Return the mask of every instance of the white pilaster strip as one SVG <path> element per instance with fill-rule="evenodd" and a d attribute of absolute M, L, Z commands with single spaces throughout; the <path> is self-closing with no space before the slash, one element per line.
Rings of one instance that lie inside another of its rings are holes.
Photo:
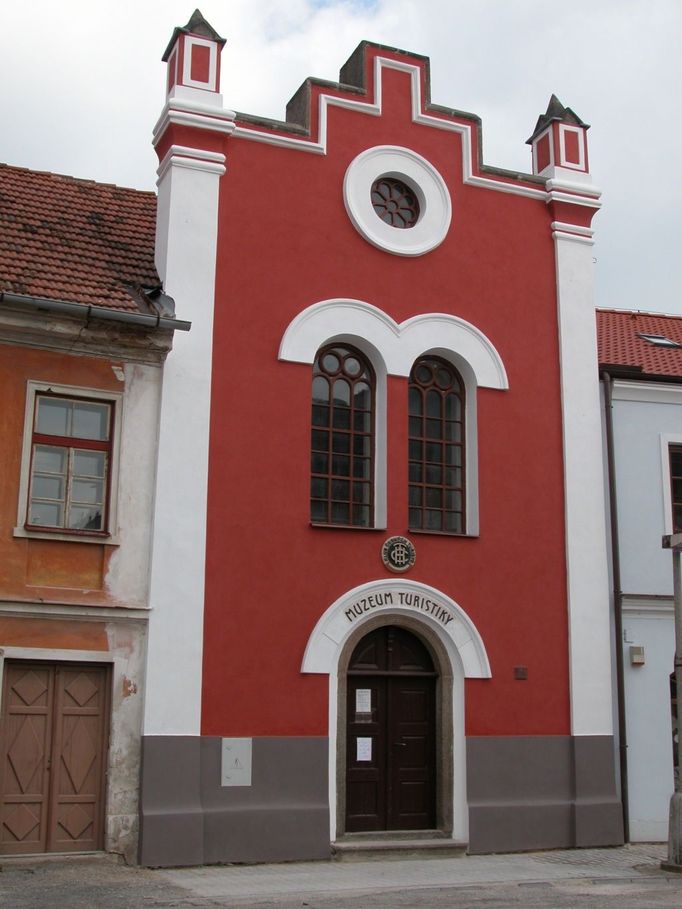
<path fill-rule="evenodd" d="M 577 735 L 612 735 L 611 656 L 602 449 L 593 286 L 592 242 L 590 238 L 554 231 L 556 261 L 563 425 L 568 615 L 572 734 Z"/>
<path fill-rule="evenodd" d="M 219 181 L 224 169 L 224 156 L 174 147 L 159 170 L 156 263 L 166 292 L 175 299 L 178 313 L 192 322 L 191 332 L 175 334 L 173 349 L 165 363 L 159 433 L 159 453 L 154 517 L 152 565 L 150 583 L 150 614 L 144 726 L 144 735 L 197 735 L 200 731 L 209 430 Z"/>

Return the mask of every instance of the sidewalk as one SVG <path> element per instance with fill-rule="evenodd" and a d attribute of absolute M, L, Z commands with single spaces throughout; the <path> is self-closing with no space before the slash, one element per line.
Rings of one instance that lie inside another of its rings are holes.
<path fill-rule="evenodd" d="M 660 862 L 668 854 L 664 845 L 634 845 L 615 849 L 571 850 L 526 854 L 423 859 L 300 863 L 250 866 L 228 866 L 154 870 L 125 867 L 112 856 L 99 855 L 47 859 L 43 858 L 0 859 L 0 905 L 5 909 L 169 909 L 231 907 L 330 907 L 420 907 L 521 906 L 525 907 L 604 906 L 682 906 L 682 875 L 660 871 Z"/>
<path fill-rule="evenodd" d="M 210 898 L 229 896 L 233 901 L 260 900 L 293 896 L 354 895 L 434 888 L 466 887 L 477 884 L 549 882 L 584 878 L 617 880 L 640 879 L 644 875 L 664 876 L 659 864 L 667 855 L 667 846 L 646 844 L 610 849 L 569 850 L 536 853 L 481 856 L 463 856 L 453 858 L 356 862 L 302 863 L 253 866 L 211 867 L 173 870 L 161 872 L 169 881 L 198 895 Z M 682 875 L 679 875 L 680 903 L 682 907 Z"/>

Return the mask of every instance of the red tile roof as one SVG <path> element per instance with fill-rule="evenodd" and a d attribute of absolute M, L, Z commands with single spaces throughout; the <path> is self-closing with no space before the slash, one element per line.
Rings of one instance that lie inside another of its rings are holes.
<path fill-rule="evenodd" d="M 682 348 L 659 346 L 639 337 L 645 335 L 662 336 L 682 345 L 682 317 L 634 311 L 597 310 L 598 355 L 600 367 L 612 366 L 645 376 L 678 378 L 682 376 Z"/>
<path fill-rule="evenodd" d="M 152 286 L 160 284 L 154 265 L 156 196 L 152 193 L 0 164 L 0 290 L 23 295 L 99 306 L 112 309 L 139 312 L 140 307 L 128 289 L 130 285 Z"/>

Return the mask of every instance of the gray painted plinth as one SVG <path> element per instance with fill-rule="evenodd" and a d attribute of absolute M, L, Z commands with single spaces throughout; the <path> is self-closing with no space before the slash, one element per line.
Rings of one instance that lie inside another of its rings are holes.
<path fill-rule="evenodd" d="M 467 786 L 469 806 L 469 853 L 528 851 L 537 849 L 618 845 L 623 844 L 622 807 L 616 790 L 613 739 L 608 736 L 567 737 L 562 736 L 492 737 L 467 737 Z"/>
<path fill-rule="evenodd" d="M 164 736 L 143 738 L 140 831 L 140 863 L 152 867 L 229 863 L 250 863 L 330 858 L 328 771 L 328 739 L 321 737 L 266 737 L 253 739 L 252 787 L 220 787 L 221 738 Z M 618 845 L 623 843 L 622 811 L 615 784 L 613 740 L 609 736 L 587 737 L 552 736 L 500 737 L 467 737 L 467 786 L 469 809 L 469 853 L 529 851 L 539 849 Z"/>
<path fill-rule="evenodd" d="M 330 858 L 328 794 L 328 739 L 321 737 L 265 737 L 253 739 L 252 787 L 221 787 L 221 739 L 216 737 L 157 736 L 143 738 L 140 822 L 140 864 L 152 867 L 242 862 L 269 862 Z"/>

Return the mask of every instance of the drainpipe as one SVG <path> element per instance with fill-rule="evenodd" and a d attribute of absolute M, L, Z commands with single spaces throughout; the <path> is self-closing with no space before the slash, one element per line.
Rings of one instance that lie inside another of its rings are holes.
<path fill-rule="evenodd" d="M 62 313 L 78 317 L 84 317 L 86 321 L 92 318 L 147 326 L 151 328 L 160 328 L 173 330 L 190 331 L 191 323 L 173 318 L 163 317 L 159 314 L 155 315 L 122 311 L 84 304 L 35 297 L 5 292 L 0 292 L 0 304 L 24 306 L 33 309 Z"/>
<path fill-rule="evenodd" d="M 674 610 L 675 616 L 675 672 L 676 692 L 682 691 L 682 569 L 681 565 L 682 533 L 664 536 L 662 542 L 664 548 L 672 549 L 673 563 Z M 674 791 L 670 801 L 669 818 L 668 861 L 660 863 L 663 869 L 682 873 L 682 778 L 678 772 L 675 778 Z M 678 695 L 678 731 L 680 712 Z"/>
<path fill-rule="evenodd" d="M 623 598 L 621 587 L 620 561 L 616 488 L 615 461 L 613 433 L 612 376 L 604 369 L 602 376 L 604 391 L 604 405 L 607 453 L 607 464 L 611 533 L 611 552 L 613 583 L 614 622 L 616 661 L 619 750 L 619 759 L 624 838 L 625 842 L 629 842 L 629 809 L 627 763 L 627 736 L 625 712 L 622 609 Z"/>

